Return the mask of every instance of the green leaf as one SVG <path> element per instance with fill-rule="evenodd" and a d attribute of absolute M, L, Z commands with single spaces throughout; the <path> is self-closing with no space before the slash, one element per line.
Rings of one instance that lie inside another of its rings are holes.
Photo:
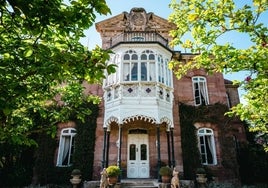
<path fill-rule="evenodd" d="M 33 50 L 32 49 L 28 49 L 28 50 L 24 52 L 24 57 L 26 57 L 26 58 L 31 56 L 33 54 Z"/>

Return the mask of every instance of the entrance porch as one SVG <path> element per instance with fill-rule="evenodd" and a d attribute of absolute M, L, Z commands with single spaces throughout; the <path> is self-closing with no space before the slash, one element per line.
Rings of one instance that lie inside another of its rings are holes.
<path fill-rule="evenodd" d="M 170 128 L 167 123 L 156 124 L 148 119 L 143 119 L 138 117 L 121 125 L 113 121 L 107 128 L 104 128 L 103 151 L 102 168 L 108 167 L 110 165 L 118 165 L 122 171 L 122 175 L 121 178 L 154 178 L 159 179 L 158 171 L 161 166 L 166 165 L 171 167 L 175 167 L 174 150 L 173 128 Z"/>

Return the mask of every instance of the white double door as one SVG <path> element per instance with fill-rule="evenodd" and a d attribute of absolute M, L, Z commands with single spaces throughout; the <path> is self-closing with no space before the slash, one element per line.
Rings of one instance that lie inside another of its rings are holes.
<path fill-rule="evenodd" d="M 148 138 L 148 134 L 129 134 L 128 137 L 128 153 L 127 172 L 127 177 L 130 178 L 149 178 L 149 157 Z"/>

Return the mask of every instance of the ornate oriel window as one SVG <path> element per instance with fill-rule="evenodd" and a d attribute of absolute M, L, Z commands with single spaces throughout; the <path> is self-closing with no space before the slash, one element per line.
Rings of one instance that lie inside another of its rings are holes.
<path fill-rule="evenodd" d="M 172 73 L 168 66 L 169 59 L 169 55 L 165 53 L 161 54 L 156 50 L 146 49 L 142 49 L 133 50 L 135 49 L 131 49 L 124 51 L 120 51 L 116 54 L 112 55 L 109 62 L 117 65 L 115 73 L 106 76 L 104 83 L 105 97 L 105 102 L 111 102 L 117 99 L 134 97 L 156 97 L 169 103 L 171 103 L 173 98 L 172 87 Z"/>
<path fill-rule="evenodd" d="M 197 76 L 196 76 L 192 78 L 193 91 L 195 104 L 196 106 L 201 105 L 207 105 L 209 104 L 208 95 L 206 79 L 205 77 Z"/>
<path fill-rule="evenodd" d="M 76 129 L 72 128 L 66 128 L 61 131 L 59 146 L 58 156 L 57 161 L 57 166 L 70 166 L 72 165 L 74 149 L 74 140 L 76 133 Z"/>
<path fill-rule="evenodd" d="M 201 160 L 202 164 L 207 165 L 215 165 L 217 164 L 216 153 L 215 142 L 214 137 L 213 130 L 208 128 L 200 128 L 197 133 L 198 139 L 199 149 L 201 157 Z"/>

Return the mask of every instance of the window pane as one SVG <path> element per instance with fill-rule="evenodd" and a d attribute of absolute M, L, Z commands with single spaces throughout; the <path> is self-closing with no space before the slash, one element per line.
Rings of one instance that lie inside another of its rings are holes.
<path fill-rule="evenodd" d="M 71 136 L 66 136 L 62 137 L 63 140 L 62 145 L 62 149 L 60 150 L 62 153 L 62 165 L 67 165 L 69 164 L 69 160 L 67 159 L 69 159 L 70 151 L 70 146 Z"/>
<path fill-rule="evenodd" d="M 142 54 L 141 56 L 141 60 L 147 60 L 147 55 L 146 54 Z"/>
<path fill-rule="evenodd" d="M 132 64 L 133 66 L 131 70 L 131 80 L 133 81 L 137 81 L 138 79 L 138 63 L 134 63 Z"/>
<path fill-rule="evenodd" d="M 74 150 L 74 146 L 75 140 L 74 142 L 75 138 L 73 136 L 71 146 L 70 156 L 69 165 L 73 163 L 73 156 Z"/>
<path fill-rule="evenodd" d="M 197 132 L 202 133 L 206 132 L 205 131 L 204 129 L 201 129 Z"/>
<path fill-rule="evenodd" d="M 155 60 L 155 58 L 154 54 L 150 54 L 149 56 L 149 60 Z"/>
<path fill-rule="evenodd" d="M 125 81 L 129 81 L 130 80 L 129 76 L 130 72 L 129 74 L 130 67 L 129 63 L 124 63 L 123 66 L 123 80 Z"/>
<path fill-rule="evenodd" d="M 192 78 L 193 84 L 193 89 L 194 95 L 195 105 L 205 105 L 209 104 L 208 99 L 207 86 L 206 82 L 206 78 L 202 77 L 194 77 Z"/>
<path fill-rule="evenodd" d="M 204 141 L 203 136 L 200 136 L 200 144 L 203 145 L 204 143 Z"/>
<path fill-rule="evenodd" d="M 150 63 L 149 66 L 150 66 L 149 69 L 149 81 L 155 81 L 156 80 L 155 75 L 155 63 L 153 62 L 154 63 Z"/>
<path fill-rule="evenodd" d="M 129 54 L 125 54 L 123 59 L 126 60 L 130 60 L 130 58 Z"/>
<path fill-rule="evenodd" d="M 212 149 L 211 136 L 207 136 L 205 137 L 205 141 L 206 145 L 205 143 L 207 155 L 207 163 L 209 164 L 213 164 L 213 159 L 212 152 L 213 154 Z"/>
<path fill-rule="evenodd" d="M 71 132 L 72 133 L 76 133 L 76 130 L 72 129 Z"/>
<path fill-rule="evenodd" d="M 212 130 L 206 129 L 206 133 L 212 133 Z"/>
<path fill-rule="evenodd" d="M 207 128 L 203 128 L 198 130 L 199 143 L 199 147 L 202 160 L 202 163 L 205 164 L 216 164 L 217 162 L 215 148 L 215 144 L 213 134 L 213 130 Z"/>
<path fill-rule="evenodd" d="M 140 157 L 141 160 L 147 160 L 147 145 L 145 144 L 141 144 L 140 149 L 141 150 Z"/>
<path fill-rule="evenodd" d="M 206 155 L 204 154 L 201 155 L 202 159 L 202 162 L 203 164 L 206 163 Z"/>
<path fill-rule="evenodd" d="M 131 144 L 129 148 L 129 160 L 136 160 L 136 145 L 135 144 Z"/>
<path fill-rule="evenodd" d="M 138 58 L 137 54 L 133 54 L 131 59 L 134 60 L 138 60 Z"/>
<path fill-rule="evenodd" d="M 147 63 L 146 62 L 142 62 L 141 65 L 141 79 L 142 81 L 146 81 L 147 79 Z"/>
<path fill-rule="evenodd" d="M 63 129 L 61 133 L 59 145 L 57 162 L 57 166 L 70 166 L 72 163 L 72 157 L 74 150 L 74 137 L 76 134 L 76 130 L 73 128 L 66 128 L 68 129 Z"/>

